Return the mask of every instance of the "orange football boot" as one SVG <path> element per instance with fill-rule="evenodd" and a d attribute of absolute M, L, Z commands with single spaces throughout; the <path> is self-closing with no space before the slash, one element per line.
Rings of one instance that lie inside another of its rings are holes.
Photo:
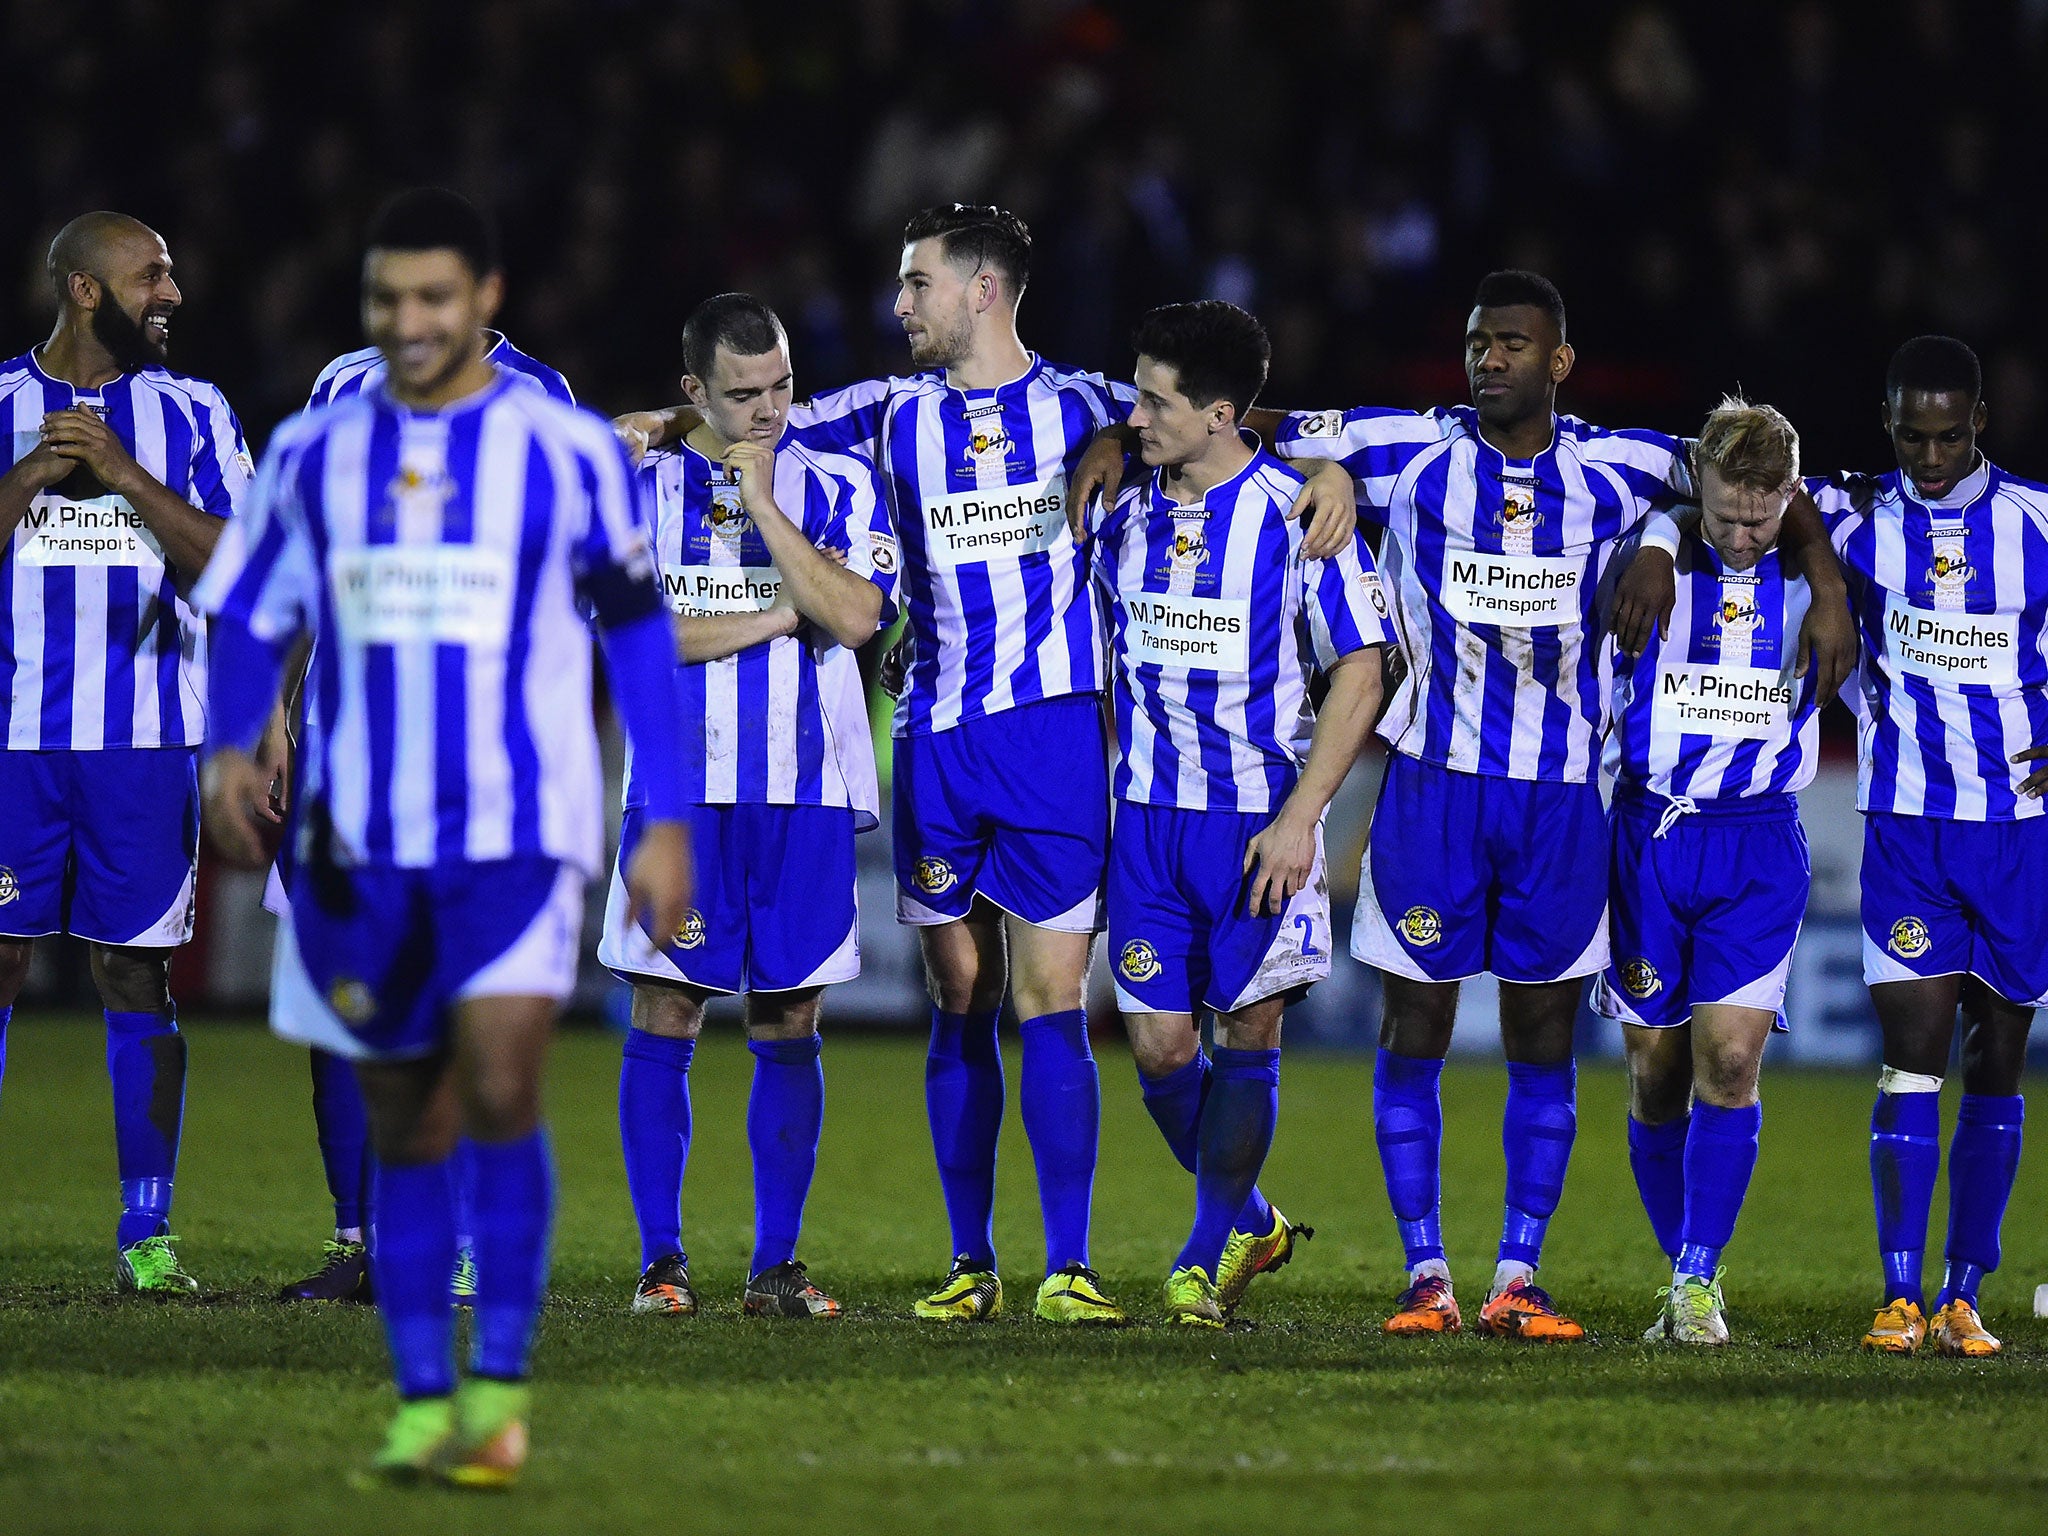
<path fill-rule="evenodd" d="M 1579 1323 L 1561 1314 L 1545 1291 L 1527 1278 L 1514 1281 L 1484 1305 L 1479 1316 L 1479 1327 L 1484 1333 L 1539 1342 L 1561 1342 L 1582 1339 L 1585 1331 Z"/>
<path fill-rule="evenodd" d="M 1444 1334 L 1460 1332 L 1462 1324 L 1460 1312 L 1452 1292 L 1451 1282 L 1445 1277 L 1429 1275 L 1411 1284 L 1397 1299 L 1397 1312 L 1383 1324 L 1383 1332 L 1392 1335 Z"/>

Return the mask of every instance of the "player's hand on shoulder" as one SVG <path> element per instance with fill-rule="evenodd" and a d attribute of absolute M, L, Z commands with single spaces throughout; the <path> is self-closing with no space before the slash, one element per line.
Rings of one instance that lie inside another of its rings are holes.
<path fill-rule="evenodd" d="M 1642 655 L 1653 633 L 1666 637 L 1676 598 L 1675 564 L 1671 555 L 1660 546 L 1640 545 L 1629 555 L 1616 583 L 1610 627 L 1623 654 L 1632 657 Z"/>
<path fill-rule="evenodd" d="M 666 415 L 658 411 L 638 411 L 623 414 L 612 419 L 613 430 L 624 446 L 631 461 L 637 465 L 642 461 L 647 453 L 660 444 L 667 425 Z"/>
<path fill-rule="evenodd" d="M 637 923 L 653 937 L 674 934 L 680 926 L 692 895 L 694 874 L 687 829 L 681 821 L 653 821 L 646 824 L 625 872 L 629 921 Z"/>
<path fill-rule="evenodd" d="M 1069 486 L 1067 513 L 1070 532 L 1078 543 L 1089 537 L 1088 508 L 1098 494 L 1104 508 L 1111 507 L 1120 491 L 1127 449 L 1124 433 L 1115 427 L 1099 432 L 1083 452 Z"/>
<path fill-rule="evenodd" d="M 1350 473 L 1334 458 L 1308 469 L 1298 465 L 1307 478 L 1292 507 L 1290 515 L 1302 519 L 1303 537 L 1301 556 L 1309 561 L 1336 557 L 1351 541 L 1357 528 L 1356 486 Z"/>
<path fill-rule="evenodd" d="M 220 748 L 209 753 L 201 770 L 202 822 L 219 855 L 233 867 L 251 870 L 262 869 L 274 854 L 274 835 L 277 822 L 270 814 L 271 774 L 248 753 L 232 748 Z"/>

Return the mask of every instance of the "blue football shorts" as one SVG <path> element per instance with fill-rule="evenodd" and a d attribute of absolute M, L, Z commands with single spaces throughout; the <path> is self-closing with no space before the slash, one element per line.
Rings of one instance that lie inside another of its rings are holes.
<path fill-rule="evenodd" d="M 200 814 L 195 747 L 36 751 L 0 749 L 0 936 L 30 938 L 63 932 L 105 945 L 166 948 L 184 944 L 193 933 Z"/>
<path fill-rule="evenodd" d="M 1488 972 L 1505 981 L 1538 984 L 1597 973 L 1608 961 L 1606 813 L 1596 784 L 1514 779 L 1452 770 L 1395 752 L 1389 761 L 1369 832 L 1350 947 L 1355 958 L 1384 971 L 1419 981 L 1449 982 Z"/>
<path fill-rule="evenodd" d="M 741 804 L 691 807 L 686 815 L 695 874 L 693 901 L 676 933 L 658 948 L 640 925 L 629 922 L 623 872 L 641 835 L 645 813 L 637 808 L 626 811 L 608 896 L 598 960 L 625 981 L 682 984 L 717 993 L 791 991 L 848 980 L 860 973 L 854 810 L 836 807 Z"/>
<path fill-rule="evenodd" d="M 418 868 L 337 868 L 302 859 L 294 869 L 273 958 L 271 1018 L 275 1034 L 356 1060 L 399 1060 L 432 1055 L 447 1046 L 454 1005 L 483 996 L 543 996 L 565 1001 L 575 988 L 582 921 L 583 873 L 547 856 L 525 856 Z"/>
<path fill-rule="evenodd" d="M 1101 700 L 1089 693 L 1035 702 L 964 722 L 944 731 L 903 737 L 894 742 L 893 835 L 899 922 L 928 927 L 967 916 L 977 896 L 1035 926 L 1074 932 L 1100 931 L 1108 838 L 1108 768 Z"/>
<path fill-rule="evenodd" d="M 2026 1006 L 2048 1006 L 2048 817 L 1983 822 L 1870 812 L 1865 817 L 1861 886 L 1864 979 L 1868 985 L 1961 973 L 1977 977 L 2003 999 Z"/>
<path fill-rule="evenodd" d="M 1195 810 L 1122 802 L 1115 809 L 1108 883 L 1108 934 L 1118 1006 L 1126 1012 L 1193 1013 L 1198 1006 L 1229 1013 L 1277 995 L 1296 996 L 1330 974 L 1330 910 L 1319 826 L 1312 878 L 1276 915 L 1254 915 L 1248 908 L 1247 846 L 1273 819 L 1272 814 Z"/>
<path fill-rule="evenodd" d="M 1727 1004 L 1773 1012 L 1782 1028 L 1786 980 L 1807 903 L 1811 860 L 1792 794 L 1697 801 L 1697 811 L 1673 818 L 1658 836 L 1669 800 L 1624 788 L 1617 790 L 1612 816 L 1610 923 L 1612 957 L 1596 983 L 1593 1007 L 1604 1016 L 1632 1024 L 1662 1028 L 1686 1024 L 1695 1005 Z"/>

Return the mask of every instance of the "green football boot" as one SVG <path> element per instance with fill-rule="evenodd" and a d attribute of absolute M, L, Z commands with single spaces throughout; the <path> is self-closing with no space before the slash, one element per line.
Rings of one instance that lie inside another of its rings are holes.
<path fill-rule="evenodd" d="M 526 1459 L 529 1446 L 527 1419 L 530 1407 L 530 1392 L 526 1384 L 472 1377 L 461 1384 L 455 1402 L 455 1433 L 453 1446 L 444 1454 L 442 1470 L 447 1481 L 457 1487 L 481 1490 L 505 1490 L 513 1486 Z"/>
<path fill-rule="evenodd" d="M 945 1279 L 935 1291 L 914 1303 L 914 1314 L 920 1319 L 953 1322 L 988 1321 L 1000 1313 L 1002 1306 L 1002 1286 L 999 1278 L 992 1269 L 973 1269 L 967 1255 L 959 1255 Z"/>
<path fill-rule="evenodd" d="M 1218 1300 L 1217 1287 L 1204 1270 L 1195 1265 L 1174 1270 L 1163 1286 L 1163 1299 L 1168 1321 L 1172 1324 L 1221 1330 L 1224 1325 L 1224 1314 Z"/>
<path fill-rule="evenodd" d="M 441 1459 L 454 1442 L 456 1421 L 453 1398 L 443 1396 L 416 1399 L 402 1403 L 387 1430 L 384 1443 L 372 1461 L 367 1481 L 400 1484 L 418 1483 L 438 1476 Z"/>
<path fill-rule="evenodd" d="M 176 1237 L 168 1233 L 150 1237 L 118 1250 L 116 1265 L 117 1284 L 121 1290 L 150 1295 L 169 1296 L 191 1295 L 199 1290 L 198 1282 L 183 1270 L 174 1248 Z"/>
<path fill-rule="evenodd" d="M 1226 1316 L 1233 1312 L 1255 1276 L 1284 1267 L 1294 1255 L 1297 1242 L 1311 1240 L 1314 1235 L 1313 1227 L 1290 1224 L 1277 1207 L 1272 1206 L 1272 1228 L 1261 1236 L 1233 1229 L 1228 1239 L 1218 1266 L 1217 1282 L 1218 1302 Z"/>
<path fill-rule="evenodd" d="M 1125 1311 L 1101 1291 L 1097 1274 L 1091 1269 L 1077 1262 L 1046 1276 L 1038 1290 L 1033 1315 L 1042 1321 L 1068 1325 L 1118 1327 L 1130 1321 Z"/>

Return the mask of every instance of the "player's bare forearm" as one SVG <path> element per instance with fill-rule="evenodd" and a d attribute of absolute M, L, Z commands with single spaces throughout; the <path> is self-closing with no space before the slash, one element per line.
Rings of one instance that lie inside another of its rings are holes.
<path fill-rule="evenodd" d="M 1823 705 L 1834 697 L 1855 667 L 1861 642 L 1848 601 L 1846 582 L 1819 510 L 1803 487 L 1795 492 L 1783 518 L 1779 539 L 1787 563 L 1799 569 L 1806 578 L 1812 598 L 1798 640 L 1798 672 L 1803 675 L 1810 667 L 1815 675 L 1816 698 Z"/>
<path fill-rule="evenodd" d="M 799 614 L 844 648 L 855 649 L 872 637 L 880 621 L 882 594 L 874 584 L 812 545 L 779 508 L 771 505 L 755 518 L 755 524 L 781 576 L 783 594 Z"/>
<path fill-rule="evenodd" d="M 676 615 L 673 624 L 679 653 L 685 663 L 703 663 L 731 656 L 758 644 L 794 633 L 801 618 L 793 608 L 780 603 L 767 609 L 746 613 L 710 615 Z"/>
<path fill-rule="evenodd" d="M 226 521 L 192 505 L 139 467 L 123 486 L 108 482 L 108 487 L 132 504 L 162 549 L 166 562 L 174 567 L 187 584 L 196 581 L 210 559 Z"/>
<path fill-rule="evenodd" d="M 1845 578 L 1818 508 L 1803 486 L 1791 496 L 1781 524 L 1779 542 L 1788 562 L 1803 573 L 1816 602 L 1824 596 L 1839 597 L 1846 592 Z"/>
<path fill-rule="evenodd" d="M 1369 740 L 1381 707 L 1385 647 L 1373 646 L 1342 657 L 1329 674 L 1330 689 L 1318 711 L 1309 753 L 1301 777 L 1279 813 L 1284 818 L 1312 821 L 1319 820 Z"/>

